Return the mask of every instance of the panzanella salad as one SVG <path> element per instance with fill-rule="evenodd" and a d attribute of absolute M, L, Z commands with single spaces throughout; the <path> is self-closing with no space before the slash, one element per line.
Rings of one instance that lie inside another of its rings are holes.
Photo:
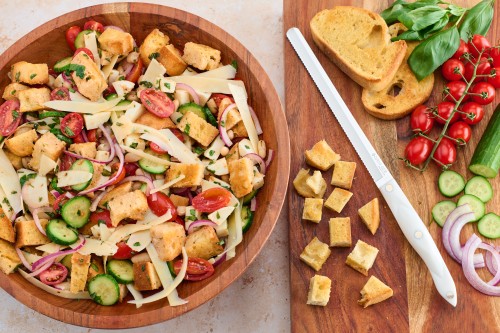
<path fill-rule="evenodd" d="M 250 227 L 257 202 L 255 196 L 264 183 L 266 170 L 274 154 L 259 137 L 262 130 L 255 113 L 248 104 L 244 83 L 235 79 L 237 63 L 222 65 L 220 51 L 206 45 L 187 42 L 181 52 L 164 33 L 155 28 L 138 47 L 132 35 L 115 26 L 105 26 L 95 21 L 87 21 L 83 28 L 74 26 L 67 29 L 68 55 L 54 64 L 19 62 L 12 65 L 10 75 L 11 83 L 5 88 L 0 113 L 0 133 L 3 137 L 0 158 L 0 269 L 7 274 L 17 271 L 30 282 L 52 294 L 71 299 L 92 299 L 103 306 L 125 301 L 138 306 L 166 298 L 171 306 L 185 304 L 175 289 L 184 281 L 198 281 L 211 277 L 218 264 L 234 257 L 245 232 Z"/>

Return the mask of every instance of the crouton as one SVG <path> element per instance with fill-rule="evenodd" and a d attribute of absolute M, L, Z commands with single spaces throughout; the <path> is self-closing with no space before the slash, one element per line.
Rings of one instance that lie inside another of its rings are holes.
<path fill-rule="evenodd" d="M 384 283 L 374 276 L 371 276 L 360 292 L 361 294 L 361 298 L 357 303 L 365 308 L 369 306 L 383 301 L 393 296 L 393 290 L 388 286 L 384 284 Z"/>
<path fill-rule="evenodd" d="M 96 155 L 97 150 L 96 147 L 96 142 L 87 142 L 83 143 L 77 143 L 71 144 L 68 150 L 82 156 L 86 158 L 90 158 L 94 159 Z"/>
<path fill-rule="evenodd" d="M 113 227 L 116 227 L 120 221 L 126 218 L 130 218 L 134 220 L 142 220 L 149 208 L 147 202 L 146 196 L 143 192 L 139 190 L 134 191 L 116 197 L 109 201 L 108 204 L 111 219 Z"/>
<path fill-rule="evenodd" d="M 77 293 L 85 290 L 91 259 L 91 255 L 83 255 L 77 252 L 74 252 L 71 258 L 71 265 L 70 290 L 71 293 Z"/>
<path fill-rule="evenodd" d="M 91 236 L 93 235 L 92 228 L 96 225 L 98 225 L 99 221 L 96 219 L 89 219 L 89 221 L 82 227 L 78 229 L 78 232 L 83 235 Z"/>
<path fill-rule="evenodd" d="M 218 129 L 213 126 L 201 117 L 190 111 L 188 111 L 177 125 L 180 130 L 204 146 L 209 146 L 212 141 L 216 138 L 219 133 Z"/>
<path fill-rule="evenodd" d="M 332 192 L 328 198 L 325 203 L 325 207 L 337 212 L 340 213 L 350 199 L 352 197 L 353 193 L 339 188 L 335 188 Z"/>
<path fill-rule="evenodd" d="M 167 222 L 162 224 L 151 227 L 150 231 L 153 245 L 158 253 L 159 258 L 163 261 L 171 261 L 181 254 L 182 248 L 186 240 L 186 236 L 185 231 L 183 226 L 177 223 L 173 222 Z"/>
<path fill-rule="evenodd" d="M 248 137 L 248 133 L 244 124 L 243 121 L 239 121 L 232 129 L 233 133 L 235 138 L 242 137 Z"/>
<path fill-rule="evenodd" d="M 185 206 L 189 205 L 189 198 L 173 194 L 172 193 L 169 197 L 173 204 L 177 207 L 181 206 Z"/>
<path fill-rule="evenodd" d="M 29 219 L 28 221 L 22 221 L 16 222 L 15 226 L 17 235 L 16 244 L 14 245 L 18 248 L 21 248 L 25 246 L 43 245 L 51 242 L 49 239 L 39 231 L 34 221 Z M 49 220 L 43 219 L 39 219 L 43 229 L 45 230 Z"/>
<path fill-rule="evenodd" d="M 326 306 L 329 300 L 331 291 L 331 279 L 325 276 L 318 275 L 314 275 L 310 280 L 307 303 L 309 305 Z"/>
<path fill-rule="evenodd" d="M 187 66 L 186 62 L 182 58 L 180 51 L 175 48 L 176 47 L 171 44 L 162 47 L 159 51 L 159 56 L 157 60 L 165 67 L 166 71 L 169 76 L 176 76 L 182 74 L 186 70 Z"/>
<path fill-rule="evenodd" d="M 316 194 L 307 183 L 307 180 L 311 177 L 309 173 L 309 169 L 301 169 L 298 173 L 293 182 L 294 187 L 300 196 L 307 198 L 322 198 L 326 190 L 326 182 L 322 177 L 321 187 L 320 192 Z"/>
<path fill-rule="evenodd" d="M 322 242 L 316 237 L 314 237 L 309 244 L 305 247 L 303 251 L 300 255 L 300 259 L 315 270 L 315 271 L 319 271 L 330 255 L 331 251 L 328 246 L 328 245 Z"/>
<path fill-rule="evenodd" d="M 179 163 L 177 164 L 172 164 L 166 172 L 165 177 L 165 183 L 173 180 L 177 178 L 181 175 L 183 175 L 186 177 L 171 186 L 175 188 L 185 187 L 200 186 L 204 175 L 204 166 L 201 164 L 187 164 Z"/>
<path fill-rule="evenodd" d="M 11 221 L 7 216 L 1 207 L 0 208 L 0 238 L 12 243 L 16 242 L 15 231 Z"/>
<path fill-rule="evenodd" d="M 182 59 L 188 64 L 198 69 L 203 70 L 211 70 L 216 68 L 220 66 L 221 55 L 220 51 L 212 48 L 208 46 L 202 44 L 198 44 L 191 42 L 185 43 Z"/>
<path fill-rule="evenodd" d="M 3 150 L 5 154 L 14 168 L 17 170 L 23 168 L 22 162 L 22 158 L 12 153 L 8 150 Z"/>
<path fill-rule="evenodd" d="M 88 188 L 92 188 L 96 187 L 102 176 L 102 172 L 104 168 L 104 165 L 99 163 L 93 162 L 91 162 L 94 170 L 90 184 L 89 183 Z M 86 194 L 92 198 L 93 198 L 94 194 L 95 193 L 93 193 Z"/>
<path fill-rule="evenodd" d="M 331 218 L 329 222 L 330 247 L 349 247 L 352 245 L 351 234 L 351 226 L 349 217 L 344 217 L 342 218 Z"/>
<path fill-rule="evenodd" d="M 225 124 L 226 130 L 230 130 L 231 129 L 242 120 L 241 116 L 238 109 L 234 108 L 229 111 L 227 115 Z M 220 103 L 218 109 L 219 107 L 218 120 L 219 120 L 222 115 L 223 111 L 230 105 L 234 103 L 234 100 L 231 98 L 223 98 Z"/>
<path fill-rule="evenodd" d="M 321 172 L 316 170 L 317 171 L 314 171 L 312 176 L 307 178 L 306 181 L 306 185 L 312 190 L 314 194 L 318 195 L 322 190 L 324 188 L 324 184 L 327 184 L 322 176 Z"/>
<path fill-rule="evenodd" d="M 319 223 L 322 217 L 322 213 L 323 199 L 310 198 L 306 198 L 304 204 L 302 219 L 307 220 L 314 222 Z"/>
<path fill-rule="evenodd" d="M 380 224 L 380 218 L 379 205 L 378 198 L 375 198 L 369 202 L 359 209 L 358 213 L 364 223 L 373 235 L 376 233 Z"/>
<path fill-rule="evenodd" d="M 100 98 L 102 93 L 108 86 L 104 77 L 94 61 L 84 52 L 81 52 L 74 56 L 71 62 L 72 65 L 83 66 L 82 71 L 75 71 L 72 73 L 72 77 L 79 91 L 82 95 L 95 102 Z M 113 29 L 107 29 L 101 36 L 108 31 L 117 31 Z"/>
<path fill-rule="evenodd" d="M 29 89 L 29 87 L 19 83 L 14 82 L 6 86 L 3 93 L 2 98 L 6 100 L 18 99 L 19 92 L 24 90 Z"/>
<path fill-rule="evenodd" d="M 133 38 L 131 34 L 126 32 L 113 29 L 106 29 L 98 38 L 99 43 L 101 48 L 115 55 L 127 55 L 133 50 L 134 46 L 133 44 L 134 42 Z"/>
<path fill-rule="evenodd" d="M 377 248 L 370 245 L 366 243 L 361 240 L 358 240 L 353 250 L 348 256 L 346 260 L 346 264 L 364 275 L 368 277 L 368 271 L 373 265 L 379 251 Z"/>
<path fill-rule="evenodd" d="M 222 253 L 224 249 L 222 245 L 220 245 L 220 241 L 215 231 L 215 229 L 209 226 L 202 226 L 197 230 L 188 235 L 186 239 L 185 246 L 188 257 L 202 258 L 207 260 Z"/>
<path fill-rule="evenodd" d="M 40 64 L 34 64 L 23 61 L 14 64 L 11 68 L 11 78 L 12 82 L 25 83 L 29 85 L 42 84 L 46 84 L 49 82 L 49 78 L 48 67 L 46 63 Z"/>
<path fill-rule="evenodd" d="M 169 37 L 157 29 L 153 29 L 144 40 L 139 49 L 140 57 L 145 66 L 149 65 L 153 57 L 158 57 L 161 48 L 169 43 Z"/>
<path fill-rule="evenodd" d="M 306 163 L 314 167 L 323 171 L 327 170 L 339 160 L 340 160 L 340 155 L 336 154 L 326 142 L 325 140 L 321 140 L 313 146 L 311 150 L 306 150 L 305 155 Z"/>
<path fill-rule="evenodd" d="M 230 162 L 228 166 L 230 177 L 230 182 L 231 188 L 234 194 L 238 199 L 252 192 L 253 188 L 253 184 L 252 184 L 254 176 L 253 167 L 253 163 L 249 158 L 243 157 L 238 160 Z"/>
<path fill-rule="evenodd" d="M 228 153 L 225 157 L 228 164 L 228 166 L 231 161 L 239 160 L 240 158 L 239 149 L 237 143 L 230 148 Z"/>
<path fill-rule="evenodd" d="M 38 133 L 33 129 L 28 131 L 12 137 L 5 141 L 5 145 L 11 153 L 15 155 L 20 157 L 24 157 L 32 155 L 35 144 L 35 142 L 38 138 Z"/>
<path fill-rule="evenodd" d="M 137 262 L 133 264 L 134 280 L 134 286 L 136 290 L 141 291 L 145 291 L 159 289 L 162 285 L 159 277 L 155 269 L 153 264 L 150 262 Z"/>
<path fill-rule="evenodd" d="M 98 205 L 102 208 L 106 208 L 106 204 L 114 198 L 125 194 L 130 192 L 132 188 L 132 182 L 128 181 L 130 182 L 125 182 L 117 186 L 116 186 L 105 194 L 99 202 Z"/>
<path fill-rule="evenodd" d="M 58 139 L 53 133 L 47 132 L 40 137 L 36 142 L 33 149 L 32 158 L 29 164 L 33 170 L 38 171 L 40 163 L 40 159 L 43 153 L 45 155 L 56 162 L 66 147 L 66 143 Z"/>
<path fill-rule="evenodd" d="M 350 189 L 352 185 L 353 180 L 356 167 L 356 163 L 354 162 L 337 161 L 334 166 L 333 174 L 332 176 L 331 185 L 337 186 L 346 189 Z"/>
<path fill-rule="evenodd" d="M 95 255 L 91 255 L 87 278 L 87 281 L 90 281 L 91 279 L 99 274 L 103 274 L 105 273 L 102 258 Z"/>
<path fill-rule="evenodd" d="M 31 88 L 24 90 L 20 91 L 18 95 L 20 103 L 19 111 L 22 112 L 37 111 L 45 109 L 44 103 L 50 101 L 50 90 L 45 87 L 40 88 Z"/>
<path fill-rule="evenodd" d="M 160 130 L 166 128 L 172 129 L 177 128 L 175 124 L 173 122 L 169 117 L 165 118 L 162 118 L 155 115 L 148 111 L 144 111 L 136 120 L 135 123 L 140 124 L 151 127 L 157 130 Z"/>
<path fill-rule="evenodd" d="M 21 261 L 13 245 L 10 243 L 0 238 L 0 269 L 3 273 L 8 274 L 12 273 L 21 263 Z"/>

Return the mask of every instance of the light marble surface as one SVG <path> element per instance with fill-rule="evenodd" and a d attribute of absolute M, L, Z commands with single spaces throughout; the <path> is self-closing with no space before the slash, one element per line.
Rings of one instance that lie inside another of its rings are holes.
<path fill-rule="evenodd" d="M 217 297 L 196 309 L 176 319 L 144 328 L 121 331 L 146 333 L 169 332 L 286 332 L 290 332 L 288 241 L 288 228 L 285 206 L 276 227 L 261 253 L 255 261 L 241 277 Z M 186 10 L 198 15 L 220 26 L 242 42 L 256 57 L 267 72 L 275 86 L 282 101 L 284 100 L 283 68 L 282 1 L 254 0 L 193 0 L 187 1 L 161 0 L 151 0 L 147 2 L 161 4 Z M 21 2 L 8 0 L 0 0 L 0 54 L 18 39 L 44 22 L 75 9 L 102 3 L 96 0 L 25 0 Z M 94 330 L 68 325 L 39 314 L 21 304 L 0 289 L 0 332 L 16 333 L 21 332 L 106 332 L 106 330 Z"/>

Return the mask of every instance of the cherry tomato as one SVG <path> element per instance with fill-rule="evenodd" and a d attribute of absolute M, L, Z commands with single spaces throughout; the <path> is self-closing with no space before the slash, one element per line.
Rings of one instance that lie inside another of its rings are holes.
<path fill-rule="evenodd" d="M 114 86 L 110 85 L 103 91 L 103 97 L 105 98 L 110 95 L 112 94 L 116 94 L 116 90 L 115 90 Z"/>
<path fill-rule="evenodd" d="M 432 149 L 433 143 L 432 141 L 426 138 L 421 136 L 417 136 L 411 140 L 408 144 L 405 149 L 405 158 L 413 165 L 418 165 L 424 162 L 430 155 Z"/>
<path fill-rule="evenodd" d="M 57 100 L 70 101 L 69 89 L 65 87 L 61 87 L 53 89 L 50 94 L 50 98 L 53 102 L 53 100 Z"/>
<path fill-rule="evenodd" d="M 83 117 L 78 113 L 70 113 L 64 117 L 61 121 L 60 128 L 61 126 L 61 132 L 66 136 L 70 138 L 73 138 L 77 136 L 82 132 L 83 128 Z"/>
<path fill-rule="evenodd" d="M 126 78 L 127 81 L 130 81 L 136 83 L 141 75 L 144 66 L 142 60 L 139 58 L 136 64 L 135 64 L 127 75 Z"/>
<path fill-rule="evenodd" d="M 99 138 L 98 135 L 97 129 L 87 130 L 87 138 L 89 141 L 90 142 L 97 142 Z"/>
<path fill-rule="evenodd" d="M 435 118 L 436 122 L 440 124 L 445 124 L 446 122 L 450 117 L 454 109 L 455 105 L 455 103 L 443 101 L 445 102 L 440 102 L 437 106 L 438 117 Z M 455 122 L 459 119 L 459 115 L 456 111 L 453 115 L 452 119 L 450 120 L 450 124 Z"/>
<path fill-rule="evenodd" d="M 100 211 L 92 212 L 89 219 L 91 224 L 95 225 L 96 224 L 98 225 L 103 223 L 107 224 L 105 225 L 110 228 L 113 227 L 111 219 L 109 210 L 104 210 Z"/>
<path fill-rule="evenodd" d="M 454 139 L 458 140 L 461 142 L 458 144 L 463 144 L 469 142 L 470 138 L 471 138 L 472 132 L 470 127 L 466 122 L 462 121 L 459 121 L 453 124 L 452 124 L 448 130 L 448 136 L 449 136 Z"/>
<path fill-rule="evenodd" d="M 130 176 L 134 176 L 136 175 L 136 171 L 139 167 L 136 163 L 132 163 L 126 162 L 124 165 L 125 173 L 127 177 Z"/>
<path fill-rule="evenodd" d="M 136 253 L 124 242 L 120 242 L 116 244 L 118 248 L 117 251 L 113 256 L 114 259 L 129 259 Z"/>
<path fill-rule="evenodd" d="M 172 132 L 179 140 L 183 142 L 185 141 L 184 136 L 183 136 L 181 131 L 179 129 L 175 128 L 176 129 L 170 129 Z"/>
<path fill-rule="evenodd" d="M 92 20 L 88 20 L 90 21 L 85 22 L 83 29 L 84 30 L 93 30 L 103 34 L 104 31 L 104 25 L 99 22 Z"/>
<path fill-rule="evenodd" d="M 65 34 L 67 44 L 73 52 L 76 50 L 75 44 L 75 40 L 77 36 L 82 30 L 79 26 L 71 26 L 66 32 L 66 36 Z"/>
<path fill-rule="evenodd" d="M 173 102 L 168 98 L 166 94 L 153 88 L 149 88 L 144 90 L 140 93 L 140 98 L 142 103 L 148 111 L 161 118 L 166 118 L 170 116 L 175 110 L 175 106 Z"/>
<path fill-rule="evenodd" d="M 20 103 L 16 98 L 12 100 L 8 100 L 3 103 L 0 107 L 0 134 L 3 136 L 8 136 L 16 130 L 20 123 L 22 115 L 19 111 Z"/>
<path fill-rule="evenodd" d="M 68 272 L 67 268 L 63 265 L 59 263 L 53 263 L 49 268 L 44 271 L 40 273 L 39 277 L 41 282 L 47 285 L 55 285 L 63 282 L 66 278 L 68 274 Z"/>
<path fill-rule="evenodd" d="M 219 93 L 213 93 L 211 96 L 211 97 L 214 101 L 217 107 L 218 108 L 221 102 L 224 98 L 230 98 L 233 103 L 234 103 L 234 99 L 230 96 L 225 94 Z"/>
<path fill-rule="evenodd" d="M 461 108 L 462 113 L 461 117 L 467 124 L 472 125 L 476 124 L 481 121 L 484 116 L 484 111 L 483 107 L 479 104 L 474 102 L 469 102 L 464 104 Z"/>
<path fill-rule="evenodd" d="M 79 48 L 75 50 L 73 57 L 77 55 L 78 53 L 83 52 L 89 56 L 93 61 L 95 61 L 93 53 L 87 48 L 83 47 L 84 48 Z"/>
<path fill-rule="evenodd" d="M 116 184 L 120 182 L 125 178 L 126 172 L 125 168 L 122 168 L 121 172 L 120 173 L 115 180 L 111 182 L 108 186 Z M 112 174 L 110 178 L 114 177 L 115 175 L 118 171 L 120 164 L 119 162 L 116 162 L 112 164 L 111 167 Z"/>
<path fill-rule="evenodd" d="M 160 147 L 160 146 L 153 142 L 152 143 L 151 141 L 149 146 L 151 150 L 158 154 L 164 154 L 168 152 L 164 150 Z"/>
<path fill-rule="evenodd" d="M 493 85 L 487 82 L 478 82 L 477 84 L 473 85 L 471 89 L 470 88 L 472 99 L 473 101 L 479 104 L 484 105 L 490 104 L 494 99 L 495 95 L 495 89 Z"/>
<path fill-rule="evenodd" d="M 476 58 L 479 56 L 479 52 L 482 51 L 486 51 L 491 48 L 491 45 L 489 41 L 484 36 L 477 34 L 475 34 L 469 42 L 468 45 L 469 50 L 472 55 Z"/>
<path fill-rule="evenodd" d="M 53 203 L 53 209 L 55 212 L 59 212 L 62 207 L 63 206 L 65 202 L 69 200 L 69 198 L 64 195 L 67 193 L 63 193 L 65 194 L 62 194 L 57 198 L 55 200 Z"/>
<path fill-rule="evenodd" d="M 212 188 L 202 192 L 192 199 L 192 203 L 193 207 L 198 211 L 206 213 L 210 213 L 226 206 L 229 202 L 231 198 L 231 194 L 228 190 L 221 188 Z"/>
<path fill-rule="evenodd" d="M 460 44 L 455 54 L 451 57 L 458 60 L 463 60 L 462 56 L 466 53 L 470 53 L 469 48 L 467 43 L 461 39 L 460 42 Z"/>
<path fill-rule="evenodd" d="M 69 169 L 74 162 L 75 162 L 76 158 L 73 157 L 66 154 L 62 154 L 60 158 L 60 165 L 59 167 L 60 171 L 64 171 L 69 170 Z"/>
<path fill-rule="evenodd" d="M 417 133 L 420 132 L 425 133 L 429 133 L 433 127 L 435 118 L 429 113 L 428 108 L 424 105 L 420 105 L 415 108 L 411 115 L 410 121 L 410 125 L 413 131 Z"/>
<path fill-rule="evenodd" d="M 185 226 L 185 222 L 183 218 L 182 220 L 182 218 L 178 216 L 174 219 L 170 221 L 173 222 L 174 222 L 183 226 L 184 228 Z"/>
<path fill-rule="evenodd" d="M 453 141 L 445 137 L 443 137 L 436 150 L 434 153 L 433 158 L 441 165 L 445 166 L 454 163 L 456 160 L 456 149 L 455 145 Z"/>
<path fill-rule="evenodd" d="M 492 47 L 489 53 L 490 56 L 494 67 L 500 67 L 500 47 L 498 46 Z"/>
<path fill-rule="evenodd" d="M 73 142 L 76 143 L 84 143 L 86 142 L 84 138 L 83 134 L 85 130 L 83 130 L 79 135 L 74 138 L 73 137 Z"/>
<path fill-rule="evenodd" d="M 165 194 L 161 192 L 156 192 L 157 200 L 153 202 L 153 195 L 150 194 L 147 198 L 148 205 L 152 212 L 157 216 L 161 216 L 167 213 L 168 210 L 170 210 L 172 217 L 169 221 L 173 220 L 178 216 L 177 212 L 176 207 L 169 197 Z"/>
<path fill-rule="evenodd" d="M 451 81 L 446 84 L 446 88 L 445 90 L 446 95 L 445 100 L 449 101 L 450 102 L 455 102 L 459 100 L 465 92 L 467 85 L 465 82 L 461 81 Z M 466 95 L 463 100 L 464 101 L 468 99 L 469 97 L 470 96 Z"/>
<path fill-rule="evenodd" d="M 205 259 L 200 258 L 196 258 L 190 257 L 188 261 L 186 274 L 184 279 L 190 281 L 199 281 L 207 278 L 213 275 L 215 271 L 213 265 Z M 179 274 L 183 261 L 184 260 L 180 259 L 174 262 L 174 270 L 176 274 Z"/>
<path fill-rule="evenodd" d="M 448 60 L 442 65 L 441 71 L 443 76 L 446 80 L 451 81 L 462 80 L 462 76 L 464 75 L 465 67 L 462 61 L 452 58 Z"/>
<path fill-rule="evenodd" d="M 482 57 L 481 56 L 479 65 L 477 67 L 476 71 L 476 75 L 486 75 L 490 74 L 491 70 L 491 65 L 486 57 Z M 474 71 L 474 66 L 475 62 L 470 61 L 466 63 L 465 68 L 465 72 L 464 76 L 467 81 L 471 81 Z M 482 81 L 483 77 L 477 77 L 475 81 L 475 82 Z"/>
<path fill-rule="evenodd" d="M 500 66 L 498 67 L 496 67 L 492 68 L 489 74 L 493 76 L 487 78 L 487 82 L 494 86 L 497 90 L 498 89 L 500 88 Z"/>

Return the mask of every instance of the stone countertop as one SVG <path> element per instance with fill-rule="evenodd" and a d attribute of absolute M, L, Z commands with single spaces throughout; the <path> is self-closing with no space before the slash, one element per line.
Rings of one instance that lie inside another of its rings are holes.
<path fill-rule="evenodd" d="M 194 310 L 172 320 L 143 328 L 122 330 L 124 332 L 152 333 L 161 332 L 226 332 L 233 330 L 243 333 L 248 332 L 290 332 L 289 289 L 288 229 L 285 205 L 282 214 L 272 234 L 261 253 L 241 277 L 215 298 Z M 252 1 L 238 0 L 192 0 L 188 1 L 162 0 L 150 0 L 149 2 L 174 7 L 194 13 L 216 24 L 241 41 L 255 56 L 267 72 L 275 86 L 282 101 L 284 101 L 284 93 L 282 1 L 256 0 Z M 18 39 L 41 24 L 63 14 L 79 8 L 102 3 L 96 0 L 24 0 L 21 7 L 17 1 L 0 0 L 0 54 Z M 42 315 L 28 308 L 0 289 L 0 298 L 2 302 L 0 309 L 0 332 L 16 333 L 21 332 L 107 332 L 107 330 L 89 329 L 65 324 Z"/>

